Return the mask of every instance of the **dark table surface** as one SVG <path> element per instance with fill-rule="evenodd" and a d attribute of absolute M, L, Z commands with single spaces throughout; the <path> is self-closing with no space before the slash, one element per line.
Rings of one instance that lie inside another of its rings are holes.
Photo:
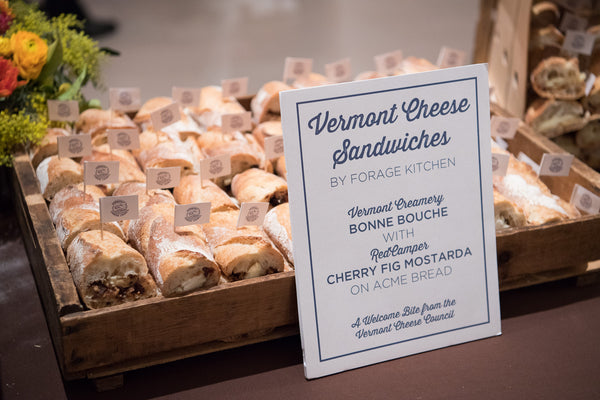
<path fill-rule="evenodd" d="M 503 335 L 382 363 L 311 381 L 304 379 L 300 338 L 296 336 L 187 359 L 126 373 L 123 387 L 98 394 L 89 381 L 64 382 L 61 377 L 38 294 L 9 197 L 4 193 L 0 207 L 0 394 L 2 399 L 197 399 L 204 398 L 227 399 L 269 399 L 274 398 L 297 399 L 397 399 L 600 399 L 600 283 L 576 286 L 576 280 L 572 279 L 500 293 Z"/>

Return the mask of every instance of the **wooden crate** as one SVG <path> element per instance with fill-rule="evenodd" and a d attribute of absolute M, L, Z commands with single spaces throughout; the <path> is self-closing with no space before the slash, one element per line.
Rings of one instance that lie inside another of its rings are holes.
<path fill-rule="evenodd" d="M 294 273 L 288 272 L 223 285 L 204 291 L 176 298 L 155 298 L 98 310 L 86 310 L 79 299 L 32 166 L 27 155 L 18 153 L 15 160 L 12 179 L 18 212 L 27 251 L 46 315 L 59 364 L 65 379 L 98 378 L 120 373 L 130 370 L 298 333 L 298 325 Z M 501 290 L 582 274 L 600 268 L 588 265 L 588 261 L 600 259 L 600 247 L 597 239 L 600 235 L 600 216 L 596 215 L 543 226 L 505 230 L 497 234 L 498 261 Z M 543 178 L 555 193 L 568 201 L 574 184 L 580 184 L 600 196 L 600 175 L 575 159 L 569 178 Z M 521 126 L 510 147 L 513 152 L 522 151 L 538 162 L 544 152 L 563 152 L 555 144 L 533 133 L 527 126 Z M 506 115 L 504 111 L 493 106 L 494 113 Z"/>

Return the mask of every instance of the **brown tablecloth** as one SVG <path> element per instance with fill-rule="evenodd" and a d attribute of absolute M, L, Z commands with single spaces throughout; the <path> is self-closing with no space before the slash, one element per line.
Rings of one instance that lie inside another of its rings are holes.
<path fill-rule="evenodd" d="M 2 399 L 188 399 L 373 399 L 600 399 L 600 284 L 577 287 L 574 279 L 501 293 L 502 336 L 477 341 L 403 358 L 310 381 L 304 379 L 300 341 L 297 336 L 197 357 L 126 373 L 123 387 L 107 392 L 97 393 L 89 381 L 62 382 L 42 308 L 11 206 L 2 203 L 0 217 L 0 379 Z"/>

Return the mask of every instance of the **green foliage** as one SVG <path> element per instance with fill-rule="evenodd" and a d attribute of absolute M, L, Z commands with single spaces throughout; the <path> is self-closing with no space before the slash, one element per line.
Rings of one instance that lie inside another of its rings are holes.
<path fill-rule="evenodd" d="M 35 145 L 43 138 L 46 132 L 46 124 L 41 121 L 33 119 L 22 110 L 15 114 L 4 110 L 0 112 L 0 165 L 8 166 L 12 165 L 13 154 L 19 147 L 31 144 Z"/>

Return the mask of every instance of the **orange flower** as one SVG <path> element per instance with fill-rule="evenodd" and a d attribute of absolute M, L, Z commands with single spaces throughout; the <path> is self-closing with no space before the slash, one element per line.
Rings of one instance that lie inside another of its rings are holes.
<path fill-rule="evenodd" d="M 10 96 L 17 87 L 22 85 L 27 82 L 21 81 L 17 81 L 18 74 L 18 70 L 10 61 L 0 57 L 0 97 L 6 97 Z"/>
<path fill-rule="evenodd" d="M 40 38 L 37 34 L 25 31 L 19 31 L 11 36 L 11 45 L 13 52 L 13 62 L 17 65 L 20 75 L 25 79 L 36 79 L 39 75 L 47 59 L 48 46 L 44 40 Z"/>

